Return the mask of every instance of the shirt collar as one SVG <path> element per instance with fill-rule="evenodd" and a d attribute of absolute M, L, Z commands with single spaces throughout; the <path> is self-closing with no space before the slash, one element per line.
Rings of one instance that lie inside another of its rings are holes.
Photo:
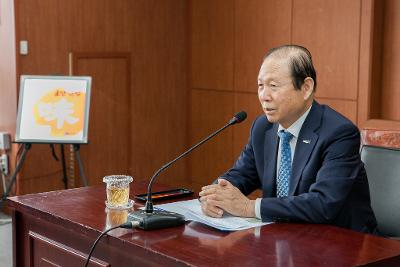
<path fill-rule="evenodd" d="M 286 129 L 281 125 L 279 123 L 278 131 L 285 130 L 289 132 L 296 138 L 298 138 L 298 136 L 303 124 L 311 109 L 312 105 L 311 105 L 306 112 L 289 127 Z"/>

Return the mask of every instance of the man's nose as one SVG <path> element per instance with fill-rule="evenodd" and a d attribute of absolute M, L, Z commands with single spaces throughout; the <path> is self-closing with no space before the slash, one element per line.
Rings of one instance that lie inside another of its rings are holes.
<path fill-rule="evenodd" d="M 259 91 L 259 95 L 260 99 L 267 101 L 271 100 L 271 96 L 270 92 L 271 93 L 267 86 L 265 86 L 262 88 L 263 89 Z"/>

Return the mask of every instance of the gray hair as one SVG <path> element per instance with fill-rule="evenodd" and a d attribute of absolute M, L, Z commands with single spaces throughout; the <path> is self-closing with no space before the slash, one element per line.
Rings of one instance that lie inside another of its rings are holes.
<path fill-rule="evenodd" d="M 304 47 L 297 45 L 284 45 L 277 47 L 273 48 L 268 51 L 263 60 L 263 61 L 270 56 L 277 56 L 283 58 L 288 58 L 290 66 L 289 67 L 291 72 L 292 80 L 294 86 L 296 90 L 300 90 L 306 78 L 309 77 L 314 80 L 314 93 L 317 85 L 316 73 L 315 69 L 313 65 L 311 53 Z"/>

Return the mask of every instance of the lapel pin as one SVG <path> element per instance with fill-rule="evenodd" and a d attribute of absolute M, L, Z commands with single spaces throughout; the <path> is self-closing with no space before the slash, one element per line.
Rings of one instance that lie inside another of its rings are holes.
<path fill-rule="evenodd" d="M 303 140 L 302 139 L 303 143 L 310 144 L 311 140 L 307 139 L 309 140 Z"/>

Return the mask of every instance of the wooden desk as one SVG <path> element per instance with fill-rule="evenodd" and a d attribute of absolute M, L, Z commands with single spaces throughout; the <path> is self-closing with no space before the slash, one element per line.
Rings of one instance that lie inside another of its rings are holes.
<path fill-rule="evenodd" d="M 296 224 L 273 224 L 258 228 L 235 232 L 221 232 L 193 222 L 181 227 L 151 231 L 116 229 L 103 238 L 96 248 L 91 266 L 323 266 L 350 266 L 370 264 L 374 266 L 400 266 L 400 242 L 326 225 Z M 28 195 L 10 198 L 8 204 L 12 211 L 13 221 L 14 259 L 16 266 L 82 266 L 92 243 L 106 227 L 124 220 L 125 213 L 111 213 L 105 209 L 105 186 L 90 187 Z M 146 188 L 145 184 L 133 183 L 133 193 L 143 193 Z M 156 186 L 155 190 L 167 189 L 164 187 Z"/>

